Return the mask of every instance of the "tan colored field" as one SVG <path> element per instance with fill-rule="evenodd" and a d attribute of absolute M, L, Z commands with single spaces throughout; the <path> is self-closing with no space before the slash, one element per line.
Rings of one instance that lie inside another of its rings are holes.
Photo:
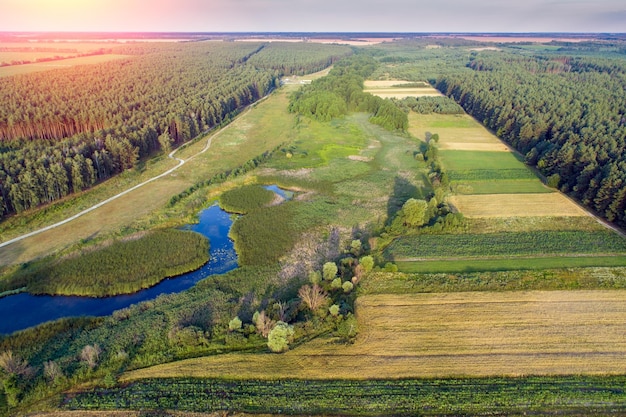
<path fill-rule="evenodd" d="M 409 131 L 413 136 L 424 139 L 426 132 L 439 134 L 440 140 L 438 146 L 440 150 L 456 150 L 497 151 L 508 152 L 509 148 L 487 129 L 470 116 L 466 114 L 460 115 L 440 115 L 436 114 L 424 115 L 411 112 L 409 115 Z"/>
<path fill-rule="evenodd" d="M 67 68 L 79 65 L 84 65 L 101 63 L 130 57 L 126 55 L 106 54 L 108 55 L 97 55 L 77 58 L 73 58 L 55 61 L 2 67 L 0 67 L 0 77 L 4 77 L 23 74 L 45 71 L 61 68 Z"/>
<path fill-rule="evenodd" d="M 491 293 L 465 293 L 363 296 L 358 299 L 357 312 L 360 332 L 355 345 L 342 345 L 328 339 L 317 339 L 282 355 L 266 354 L 231 354 L 186 360 L 131 372 L 123 376 L 124 381 L 150 377 L 167 377 L 284 378 L 286 374 L 293 378 L 320 379 L 353 379 L 463 376 L 591 374 L 621 374 L 626 367 L 626 290 L 611 291 L 542 291 Z"/>
<path fill-rule="evenodd" d="M 588 214 L 581 208 L 566 197 L 559 193 L 542 193 L 540 194 L 496 194 L 474 195 L 456 195 L 449 198 L 450 203 L 468 218 L 489 218 L 518 217 L 553 216 L 587 216 Z"/>
<path fill-rule="evenodd" d="M 398 80 L 366 80 L 364 83 L 364 92 L 372 94 L 382 98 L 395 98 L 400 99 L 408 97 L 439 96 L 443 95 L 439 91 L 425 83 L 425 86 L 420 88 L 408 87 L 402 87 L 402 85 L 408 85 L 414 83 L 410 81 Z"/>

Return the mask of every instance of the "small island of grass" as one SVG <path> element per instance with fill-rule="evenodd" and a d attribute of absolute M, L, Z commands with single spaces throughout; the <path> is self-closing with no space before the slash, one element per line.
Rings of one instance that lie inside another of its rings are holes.
<path fill-rule="evenodd" d="M 41 265 L 32 273 L 26 288 L 28 292 L 42 294 L 93 296 L 97 297 L 132 293 L 154 285 L 166 278 L 175 276 L 198 269 L 209 260 L 209 242 L 207 238 L 195 232 L 178 230 L 159 230 L 134 238 L 117 241 L 100 249 L 54 261 L 45 266 Z"/>
<path fill-rule="evenodd" d="M 219 202 L 222 209 L 231 213 L 246 214 L 256 209 L 270 205 L 276 197 L 275 193 L 259 185 L 246 185 L 226 192 L 221 195 Z"/>

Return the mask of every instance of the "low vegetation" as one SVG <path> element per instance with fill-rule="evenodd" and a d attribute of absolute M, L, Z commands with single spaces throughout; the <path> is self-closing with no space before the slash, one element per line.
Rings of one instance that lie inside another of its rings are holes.
<path fill-rule="evenodd" d="M 47 259 L 33 263 L 31 267 L 20 270 L 2 284 L 6 287 L 25 287 L 27 291 L 36 294 L 48 294 L 94 296 L 102 296 L 131 293 L 151 286 L 168 277 L 172 277 L 197 269 L 209 260 L 209 241 L 203 236 L 193 232 L 174 230 L 161 230 L 126 238 L 126 239 L 113 242 L 103 247 L 88 248 L 81 252 L 58 259 Z"/>
<path fill-rule="evenodd" d="M 572 376 L 564 377 L 479 378 L 399 380 L 344 381 L 279 380 L 275 381 L 241 381 L 190 379 L 161 379 L 138 382 L 124 388 L 103 389 L 81 394 L 69 400 L 67 408 L 94 408 L 108 410 L 120 408 L 165 409 L 197 411 L 240 411 L 279 414 L 373 416 L 382 414 L 440 416 L 492 414 L 522 415 L 529 412 L 544 414 L 610 414 L 626 407 L 626 397 L 622 386 L 626 383 L 623 377 Z"/>
<path fill-rule="evenodd" d="M 246 214 L 256 209 L 269 205 L 275 198 L 276 193 L 266 189 L 259 185 L 247 185 L 222 193 L 219 199 L 221 208 L 231 213 Z"/>

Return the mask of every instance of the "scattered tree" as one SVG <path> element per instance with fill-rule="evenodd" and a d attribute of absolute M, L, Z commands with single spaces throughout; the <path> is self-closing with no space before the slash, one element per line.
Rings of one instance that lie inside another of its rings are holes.
<path fill-rule="evenodd" d="M 300 288 L 298 294 L 303 303 L 313 312 L 317 310 L 321 307 L 327 304 L 328 300 L 328 294 L 317 284 L 311 285 L 306 285 Z"/>
<path fill-rule="evenodd" d="M 288 325 L 288 324 L 279 320 L 268 335 L 268 340 L 267 344 L 269 348 L 272 352 L 279 353 L 287 351 L 289 347 L 290 342 L 293 340 L 294 332 L 293 326 Z"/>
<path fill-rule="evenodd" d="M 82 350 L 80 354 L 80 360 L 85 364 L 91 369 L 93 369 L 97 366 L 101 352 L 101 350 L 98 344 L 92 345 L 86 345 Z"/>

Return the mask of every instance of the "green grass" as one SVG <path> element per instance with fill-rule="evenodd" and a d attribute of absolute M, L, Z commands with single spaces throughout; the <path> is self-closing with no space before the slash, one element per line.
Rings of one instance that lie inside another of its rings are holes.
<path fill-rule="evenodd" d="M 312 381 L 308 380 L 249 381 L 180 378 L 145 380 L 120 388 L 90 390 L 66 398 L 65 407 L 69 409 L 99 409 L 103 410 L 126 409 L 173 409 L 187 411 L 233 411 L 254 413 L 363 416 L 376 415 L 493 415 L 560 414 L 603 415 L 626 410 L 625 376 L 567 376 L 561 377 L 476 378 L 441 379 Z"/>
<path fill-rule="evenodd" d="M 440 150 L 439 154 L 443 165 L 449 171 L 482 170 L 509 170 L 526 169 L 523 164 L 512 153 L 508 152 L 469 151 L 445 150 Z"/>
<path fill-rule="evenodd" d="M 452 292 L 511 291 L 519 291 L 536 290 L 540 291 L 563 290 L 601 290 L 626 289 L 626 267 L 582 267 L 580 268 L 564 268 L 544 270 L 524 269 L 495 271 L 425 272 L 373 272 L 359 285 L 359 295 L 377 294 L 448 293 Z"/>
<path fill-rule="evenodd" d="M 127 240 L 118 241 L 99 249 L 86 250 L 67 258 L 56 260 L 43 260 L 36 263 L 29 269 L 17 271 L 15 278 L 7 280 L 9 285 L 15 280 L 26 281 L 26 291 L 34 293 L 92 296 L 103 296 L 132 293 L 155 284 L 164 279 L 197 269 L 208 261 L 209 241 L 203 236 L 194 232 L 175 230 L 161 230 Z"/>
<path fill-rule="evenodd" d="M 473 259 L 455 260 L 423 261 L 400 261 L 396 263 L 400 272 L 411 273 L 438 273 L 447 272 L 454 273 L 488 271 L 529 270 L 539 270 L 559 268 L 604 267 L 617 267 L 626 266 L 626 256 L 587 256 L 575 257 L 561 256 L 559 257 L 515 258 L 511 259 Z"/>
<path fill-rule="evenodd" d="M 512 169 L 480 169 L 465 170 L 451 170 L 447 171 L 451 181 L 482 181 L 505 180 L 537 180 L 536 175 L 526 168 Z"/>
<path fill-rule="evenodd" d="M 508 180 L 502 179 L 497 181 L 470 181 L 456 182 L 452 184 L 452 188 L 456 194 L 500 194 L 551 193 L 555 191 L 543 185 L 538 179 L 530 180 Z"/>
<path fill-rule="evenodd" d="M 519 257 L 530 255 L 563 254 L 609 254 L 626 253 L 626 239 L 611 231 L 605 230 L 594 232 L 572 231 L 549 231 L 473 234 L 449 234 L 404 236 L 393 241 L 385 251 L 387 259 L 420 258 L 484 257 L 495 256 Z"/>
<path fill-rule="evenodd" d="M 268 205 L 275 199 L 275 193 L 266 189 L 259 185 L 247 185 L 224 192 L 219 199 L 220 205 L 225 211 L 233 213 L 244 214 Z"/>

